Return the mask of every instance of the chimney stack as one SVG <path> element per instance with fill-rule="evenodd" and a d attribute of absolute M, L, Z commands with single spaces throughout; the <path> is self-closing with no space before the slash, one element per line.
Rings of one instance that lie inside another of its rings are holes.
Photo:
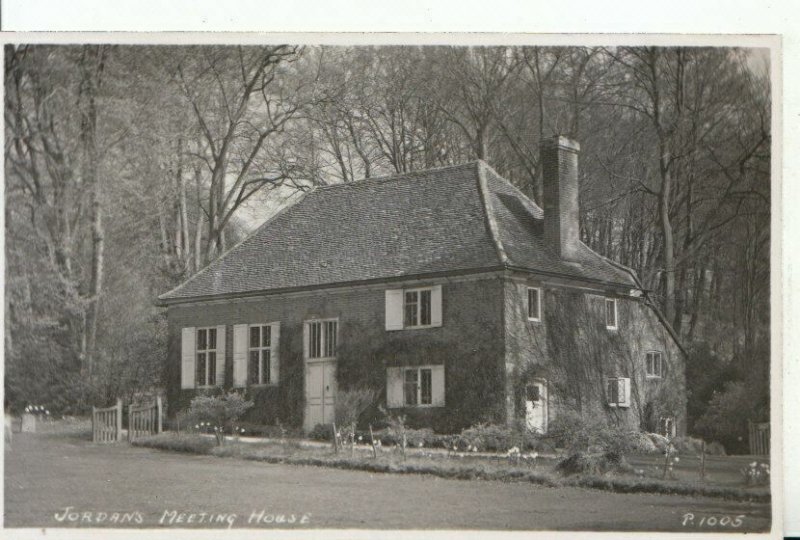
<path fill-rule="evenodd" d="M 576 142 L 562 136 L 555 136 L 543 140 L 539 148 L 543 174 L 544 238 L 547 245 L 557 253 L 560 258 L 569 261 L 577 261 L 578 247 L 580 240 L 579 217 L 578 156 L 580 145 Z"/>

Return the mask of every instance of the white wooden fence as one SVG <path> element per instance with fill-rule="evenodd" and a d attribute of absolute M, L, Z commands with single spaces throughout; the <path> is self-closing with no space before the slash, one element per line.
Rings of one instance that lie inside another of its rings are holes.
<path fill-rule="evenodd" d="M 122 400 L 118 399 L 115 406 L 104 408 L 99 408 L 93 407 L 92 412 L 92 430 L 94 443 L 109 443 L 121 440 L 122 432 Z"/>
<path fill-rule="evenodd" d="M 131 404 L 128 408 L 128 440 L 133 441 L 140 437 L 153 435 L 162 432 L 163 427 L 163 410 L 160 396 L 156 396 L 155 402 L 135 406 Z"/>
<path fill-rule="evenodd" d="M 755 423 L 748 421 L 749 446 L 750 454 L 755 455 L 770 455 L 770 422 Z"/>

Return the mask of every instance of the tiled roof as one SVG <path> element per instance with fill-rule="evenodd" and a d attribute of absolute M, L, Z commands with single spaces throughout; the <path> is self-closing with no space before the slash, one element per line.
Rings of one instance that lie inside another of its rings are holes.
<path fill-rule="evenodd" d="M 546 273 L 633 286 L 632 278 L 586 247 L 580 264 L 565 263 L 546 248 L 542 241 L 542 210 L 482 161 L 466 164 L 319 188 L 311 191 L 262 225 L 248 237 L 181 285 L 159 297 L 165 303 L 202 297 L 225 296 L 291 288 L 325 286 L 344 282 L 385 280 L 399 277 L 474 271 L 511 266 Z"/>

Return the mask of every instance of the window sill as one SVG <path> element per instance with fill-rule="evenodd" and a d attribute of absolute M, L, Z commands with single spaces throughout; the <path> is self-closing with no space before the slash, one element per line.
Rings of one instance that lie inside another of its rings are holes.
<path fill-rule="evenodd" d="M 430 324 L 428 325 L 404 326 L 403 326 L 402 330 L 420 330 L 434 328 L 440 327 L 442 325 L 436 325 Z"/>
<path fill-rule="evenodd" d="M 442 408 L 446 405 L 434 405 L 404 405 L 389 407 L 387 408 L 394 409 L 425 409 Z"/>
<path fill-rule="evenodd" d="M 606 330 L 611 331 L 617 331 L 618 329 L 618 327 L 616 326 L 612 327 L 610 326 L 606 326 Z"/>
<path fill-rule="evenodd" d="M 646 380 L 660 380 L 664 377 L 663 376 L 659 375 L 646 375 Z"/>
<path fill-rule="evenodd" d="M 541 318 L 532 318 L 528 317 L 528 322 L 535 323 L 542 323 Z"/>
<path fill-rule="evenodd" d="M 213 389 L 222 388 L 222 385 L 207 385 L 199 386 L 201 385 L 197 385 L 193 388 L 196 390 L 206 390 Z"/>
<path fill-rule="evenodd" d="M 330 361 L 334 361 L 338 359 L 337 358 L 336 355 L 332 357 L 308 358 L 306 358 L 306 362 L 311 363 Z"/>
<path fill-rule="evenodd" d="M 248 384 L 246 388 L 254 388 L 258 389 L 272 387 L 277 387 L 279 383 L 262 383 L 258 384 Z M 244 388 L 246 387 L 241 387 Z"/>
<path fill-rule="evenodd" d="M 630 405 L 617 404 L 613 404 L 609 403 L 608 406 L 611 408 L 619 408 L 626 409 L 630 407 Z"/>

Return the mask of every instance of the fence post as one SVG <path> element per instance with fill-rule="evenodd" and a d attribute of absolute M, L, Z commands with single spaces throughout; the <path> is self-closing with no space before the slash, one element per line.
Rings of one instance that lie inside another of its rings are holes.
<path fill-rule="evenodd" d="M 96 418 L 96 407 L 92 406 L 92 439 L 93 443 L 97 443 L 97 430 L 96 423 L 97 425 Z"/>
<path fill-rule="evenodd" d="M 122 418 L 123 414 L 122 405 L 122 400 L 118 397 L 116 405 L 116 441 L 118 442 L 122 440 Z"/>
<path fill-rule="evenodd" d="M 162 422 L 163 412 L 161 397 L 157 395 L 156 400 L 157 426 L 157 432 L 158 434 L 162 433 L 163 426 Z"/>
<path fill-rule="evenodd" d="M 135 425 L 133 409 L 133 404 L 129 404 L 128 409 L 128 441 L 131 442 L 134 437 Z"/>

